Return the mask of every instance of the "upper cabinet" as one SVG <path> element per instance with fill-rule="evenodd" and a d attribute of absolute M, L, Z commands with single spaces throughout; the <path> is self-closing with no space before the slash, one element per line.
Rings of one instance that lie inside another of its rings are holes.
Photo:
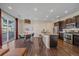
<path fill-rule="evenodd" d="M 71 18 L 69 18 L 65 20 L 65 24 L 67 24 L 71 23 Z"/>
<path fill-rule="evenodd" d="M 65 21 L 59 21 L 55 23 L 54 22 L 54 26 L 58 26 L 60 32 L 61 31 L 64 29 L 65 25 Z"/>
<path fill-rule="evenodd" d="M 74 18 L 73 16 L 73 18 L 69 18 L 65 20 L 65 24 L 75 23 L 76 22 Z"/>
<path fill-rule="evenodd" d="M 55 22 L 54 25 L 55 26 L 59 26 L 59 22 Z"/>
<path fill-rule="evenodd" d="M 65 29 L 76 28 L 76 21 L 74 17 L 73 18 L 69 18 L 65 20 L 65 26 L 66 24 Z"/>
<path fill-rule="evenodd" d="M 74 17 L 76 21 L 76 27 L 79 28 L 79 15 L 78 15 Z"/>
<path fill-rule="evenodd" d="M 73 18 L 68 18 L 65 20 L 56 22 L 55 24 L 54 22 L 54 26 L 59 26 L 59 31 L 62 31 L 64 29 L 77 28 L 79 28 L 79 15 L 72 17 Z"/>
<path fill-rule="evenodd" d="M 61 32 L 63 28 L 64 30 L 65 25 L 65 21 L 59 21 L 59 29 Z"/>

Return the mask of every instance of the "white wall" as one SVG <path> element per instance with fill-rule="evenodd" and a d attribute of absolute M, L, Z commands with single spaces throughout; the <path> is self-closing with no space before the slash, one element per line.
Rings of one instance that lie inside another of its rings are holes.
<path fill-rule="evenodd" d="M 38 34 L 41 33 L 42 30 L 45 29 L 52 34 L 53 32 L 53 23 L 51 22 L 32 22 L 32 27 L 33 25 L 34 32 Z"/>
<path fill-rule="evenodd" d="M 31 25 L 33 28 L 34 33 L 38 34 L 41 33 L 42 30 L 45 29 L 51 33 L 52 35 L 53 31 L 53 22 L 46 22 L 36 21 L 32 21 Z M 25 27 L 28 26 L 26 23 L 25 24 L 23 20 L 19 20 L 19 29 L 18 27 L 19 31 L 19 34 L 23 34 L 25 31 Z"/>
<path fill-rule="evenodd" d="M 19 34 L 23 34 L 24 32 L 24 21 L 23 20 L 19 20 L 18 23 L 18 32 Z"/>

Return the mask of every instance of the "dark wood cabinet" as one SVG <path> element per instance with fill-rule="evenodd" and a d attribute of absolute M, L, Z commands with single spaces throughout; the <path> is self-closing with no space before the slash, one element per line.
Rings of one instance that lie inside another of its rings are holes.
<path fill-rule="evenodd" d="M 76 28 L 74 27 L 79 28 L 79 15 L 75 16 L 71 18 L 67 18 L 66 20 L 56 22 L 55 24 L 54 22 L 54 26 L 58 26 L 59 28 L 58 29 L 59 39 L 63 39 L 63 32 L 62 34 L 63 29 Z"/>
<path fill-rule="evenodd" d="M 59 31 L 62 31 L 63 30 L 65 26 L 65 22 L 63 21 L 59 21 Z"/>
<path fill-rule="evenodd" d="M 50 48 L 57 47 L 58 35 L 50 35 Z"/>
<path fill-rule="evenodd" d="M 77 46 L 79 46 L 79 35 L 73 35 L 73 44 Z"/>
<path fill-rule="evenodd" d="M 79 15 L 75 16 L 71 18 L 68 18 L 64 21 L 59 21 L 55 23 L 54 22 L 54 26 L 59 26 L 59 31 L 63 31 L 61 30 L 66 27 L 67 24 L 71 24 L 72 23 L 77 24 L 75 25 L 78 29 L 79 27 Z"/>
<path fill-rule="evenodd" d="M 59 39 L 63 39 L 63 33 L 60 33 L 64 31 L 63 30 L 65 26 L 65 21 L 59 21 L 55 23 L 54 22 L 54 26 L 58 26 L 59 27 L 58 29 L 58 33 L 59 35 L 58 34 Z"/>
<path fill-rule="evenodd" d="M 63 30 L 65 27 L 65 22 L 63 21 L 59 21 L 59 39 L 62 39 L 63 41 Z"/>
<path fill-rule="evenodd" d="M 59 22 L 55 22 L 54 25 L 55 26 L 59 26 Z"/>
<path fill-rule="evenodd" d="M 65 34 L 63 33 L 59 33 L 59 39 L 64 40 L 63 35 Z"/>
<path fill-rule="evenodd" d="M 71 18 L 69 18 L 65 20 L 65 23 L 68 24 L 71 22 Z"/>
<path fill-rule="evenodd" d="M 58 26 L 59 27 L 59 31 L 63 31 L 62 30 L 65 26 L 65 22 L 63 21 L 59 21 L 55 23 L 54 22 L 54 26 Z"/>
<path fill-rule="evenodd" d="M 70 23 L 76 23 L 76 21 L 75 17 L 72 17 L 72 22 Z"/>
<path fill-rule="evenodd" d="M 76 20 L 73 18 L 69 18 L 65 20 L 65 23 L 68 24 L 72 23 L 76 23 Z"/>
<path fill-rule="evenodd" d="M 79 15 L 78 15 L 74 17 L 76 21 L 76 27 L 79 28 Z"/>

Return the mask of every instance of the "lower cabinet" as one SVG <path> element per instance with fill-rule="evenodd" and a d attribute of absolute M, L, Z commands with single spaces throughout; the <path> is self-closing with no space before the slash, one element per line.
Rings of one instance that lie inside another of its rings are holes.
<path fill-rule="evenodd" d="M 74 35 L 73 38 L 73 45 L 79 46 L 79 35 Z"/>
<path fill-rule="evenodd" d="M 79 28 L 79 23 L 77 23 L 76 26 L 76 28 Z"/>
<path fill-rule="evenodd" d="M 63 40 L 63 33 L 59 33 L 59 39 Z"/>

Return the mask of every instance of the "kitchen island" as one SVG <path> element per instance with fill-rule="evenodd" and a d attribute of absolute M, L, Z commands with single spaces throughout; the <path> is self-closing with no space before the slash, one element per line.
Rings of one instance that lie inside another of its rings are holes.
<path fill-rule="evenodd" d="M 44 44 L 46 47 L 46 48 L 50 49 L 49 48 L 57 47 L 57 45 L 58 35 L 56 34 L 41 34 L 42 36 L 42 40 Z"/>

